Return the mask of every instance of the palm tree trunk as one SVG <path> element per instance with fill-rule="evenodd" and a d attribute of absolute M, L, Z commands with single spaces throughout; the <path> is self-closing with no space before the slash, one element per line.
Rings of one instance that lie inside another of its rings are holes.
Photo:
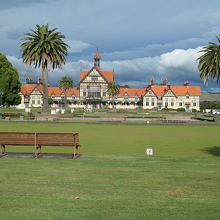
<path fill-rule="evenodd" d="M 48 98 L 48 74 L 49 70 L 46 68 L 44 68 L 42 73 L 43 79 L 43 103 L 42 110 L 42 114 L 48 114 L 49 109 Z"/>

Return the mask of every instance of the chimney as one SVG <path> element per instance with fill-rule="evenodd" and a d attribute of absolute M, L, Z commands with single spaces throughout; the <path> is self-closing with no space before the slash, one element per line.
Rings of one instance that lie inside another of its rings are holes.
<path fill-rule="evenodd" d="M 26 84 L 31 84 L 33 82 L 33 78 L 29 76 L 27 76 L 26 79 Z"/>
<path fill-rule="evenodd" d="M 163 86 L 164 85 L 166 85 L 168 81 L 168 79 L 166 77 L 162 79 Z"/>
<path fill-rule="evenodd" d="M 154 78 L 152 76 L 150 79 L 150 85 L 154 85 Z"/>
<path fill-rule="evenodd" d="M 188 80 L 184 82 L 184 86 L 189 86 L 189 84 Z"/>

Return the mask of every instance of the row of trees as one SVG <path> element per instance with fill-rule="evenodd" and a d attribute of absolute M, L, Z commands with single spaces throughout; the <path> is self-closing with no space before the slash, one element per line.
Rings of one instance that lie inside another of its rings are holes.
<path fill-rule="evenodd" d="M 21 48 L 23 61 L 28 66 L 32 65 L 36 68 L 38 67 L 42 69 L 43 87 L 43 104 L 42 113 L 47 113 L 49 108 L 48 103 L 48 74 L 51 68 L 54 69 L 56 68 L 61 69 L 66 62 L 66 58 L 68 51 L 69 46 L 64 42 L 65 36 L 59 32 L 56 32 L 56 28 L 50 30 L 48 25 L 36 25 L 36 29 L 32 29 L 30 33 L 26 33 L 23 39 L 24 42 L 21 44 Z M 3 102 L 9 105 L 19 103 L 20 101 L 18 94 L 21 84 L 19 83 L 19 79 L 17 71 L 11 66 L 13 65 L 7 63 L 4 56 L 0 53 L 0 90 L 2 90 L 4 94 L 2 98 Z M 220 72 L 220 45 L 210 42 L 208 46 L 203 47 L 202 51 L 203 55 L 198 58 L 199 63 L 198 65 L 200 76 L 206 84 L 209 78 L 215 79 L 219 82 Z M 113 102 L 113 97 L 119 93 L 119 89 L 117 85 L 113 82 L 111 82 L 108 87 L 107 93 L 111 96 Z M 60 86 L 65 92 L 68 87 L 61 82 L 59 82 L 63 85 Z M 217 36 L 218 43 L 220 44 L 220 38 Z M 69 84 L 68 88 L 73 85 Z"/>

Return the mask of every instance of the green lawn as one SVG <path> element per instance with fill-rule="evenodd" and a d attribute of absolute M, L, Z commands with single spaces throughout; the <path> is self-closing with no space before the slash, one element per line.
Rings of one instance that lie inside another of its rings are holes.
<path fill-rule="evenodd" d="M 90 219 L 94 220 L 111 219 L 133 219 L 220 219 L 219 205 L 220 201 L 220 140 L 219 136 L 220 127 L 191 126 L 158 126 L 112 125 L 99 125 L 60 123 L 1 123 L 0 124 L 0 131 L 37 131 L 64 132 L 79 131 L 82 146 L 81 151 L 85 156 L 82 160 L 28 159 L 0 158 L 0 219 L 78 219 Z M 47 147 L 44 152 L 71 152 L 71 148 Z M 33 152 L 33 147 L 8 147 L 7 151 L 18 151 Z M 151 157 L 144 155 L 147 147 L 153 148 L 155 156 Z M 75 200 L 77 196 L 81 197 Z"/>

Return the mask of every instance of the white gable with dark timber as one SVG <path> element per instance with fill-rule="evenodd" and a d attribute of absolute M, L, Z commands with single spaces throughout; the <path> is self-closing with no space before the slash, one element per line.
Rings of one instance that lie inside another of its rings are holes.
<path fill-rule="evenodd" d="M 104 78 L 96 68 L 93 68 L 82 81 L 82 83 L 93 82 L 103 83 L 107 83 L 107 82 Z"/>
<path fill-rule="evenodd" d="M 164 97 L 176 97 L 174 93 L 173 94 L 172 90 L 168 89 L 170 90 L 166 90 L 168 91 L 164 94 Z"/>

